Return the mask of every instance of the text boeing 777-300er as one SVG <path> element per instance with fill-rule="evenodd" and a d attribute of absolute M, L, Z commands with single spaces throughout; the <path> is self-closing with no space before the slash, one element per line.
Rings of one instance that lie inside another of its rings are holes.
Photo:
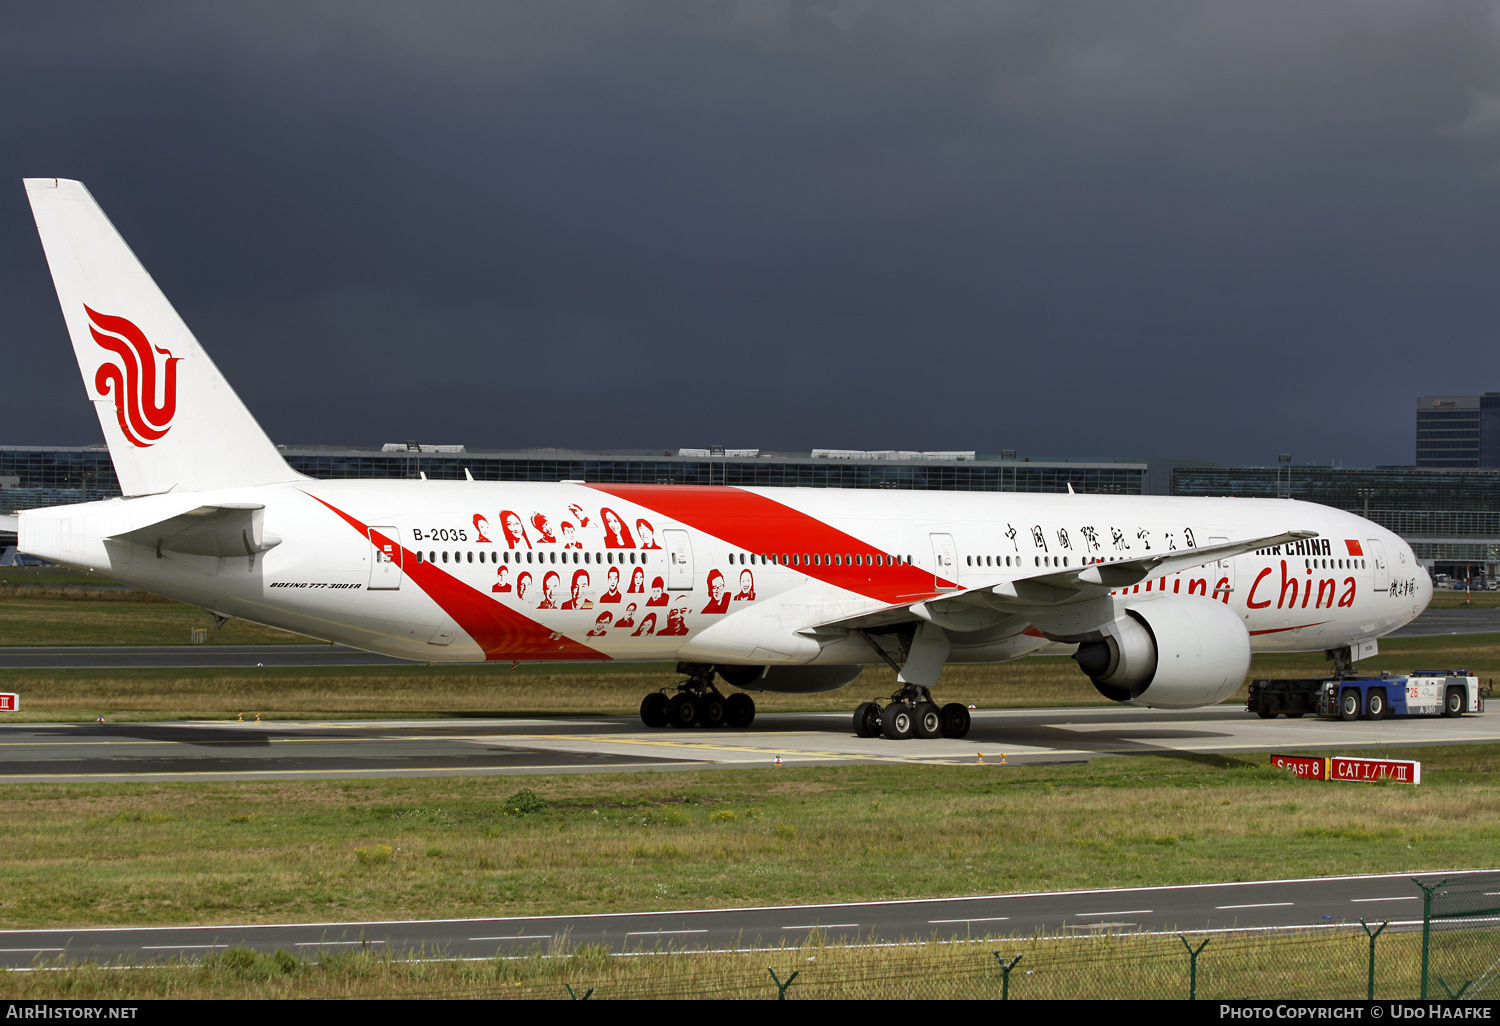
<path fill-rule="evenodd" d="M 946 662 L 1006 661 L 1057 643 L 1074 645 L 1079 666 L 1111 700 L 1178 709 L 1220 702 L 1241 686 L 1253 651 L 1328 651 L 1341 665 L 1376 652 L 1376 638 L 1411 621 L 1430 601 L 1431 581 L 1400 537 L 1356 515 L 1291 500 L 1056 494 L 900 492 L 853 490 L 405 480 L 313 480 L 292 471 L 84 187 L 74 180 L 31 179 L 25 184 L 84 382 L 107 439 L 124 498 L 20 512 L 20 550 L 202 607 L 220 618 L 237 617 L 376 652 L 430 662 L 562 660 L 678 660 L 685 681 L 646 696 L 640 712 L 648 726 L 746 726 L 755 714 L 750 695 L 722 693 L 715 680 L 748 691 L 808 692 L 841 688 L 866 664 L 887 663 L 898 672 L 898 690 L 888 702 L 860 704 L 854 726 L 861 735 L 962 737 L 970 723 L 962 704 L 936 705 L 930 692 Z"/>

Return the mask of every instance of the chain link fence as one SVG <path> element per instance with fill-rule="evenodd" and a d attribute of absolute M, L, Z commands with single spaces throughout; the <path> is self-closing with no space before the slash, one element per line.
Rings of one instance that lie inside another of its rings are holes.
<path fill-rule="evenodd" d="M 0 998 L 91 997 L 466 997 L 544 999 L 1075 999 L 1323 1000 L 1402 999 L 1493 1001 L 1500 991 L 1500 874 L 1466 874 L 1456 882 L 1437 877 L 1413 880 L 1423 899 L 1423 917 L 1283 931 L 1164 934 L 1080 930 L 1074 935 L 835 945 L 816 935 L 795 946 L 724 951 L 658 950 L 618 954 L 599 944 L 570 944 L 565 936 L 526 956 L 463 961 L 371 951 L 301 955 L 234 948 L 199 959 L 148 966 L 48 963 L 43 973 L 0 973 Z"/>

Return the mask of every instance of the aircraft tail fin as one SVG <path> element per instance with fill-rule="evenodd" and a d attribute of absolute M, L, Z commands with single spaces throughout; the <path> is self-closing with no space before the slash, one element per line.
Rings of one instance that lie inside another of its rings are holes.
<path fill-rule="evenodd" d="M 75 180 L 25 179 L 26 189 L 88 396 L 93 402 L 125 495 L 193 491 L 294 481 L 303 477 L 290 468 L 84 186 Z"/>

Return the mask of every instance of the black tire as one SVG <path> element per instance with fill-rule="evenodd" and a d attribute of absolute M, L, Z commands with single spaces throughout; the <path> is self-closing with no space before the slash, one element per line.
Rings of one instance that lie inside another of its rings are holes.
<path fill-rule="evenodd" d="M 1340 693 L 1339 708 L 1339 718 L 1344 721 L 1353 721 L 1359 718 L 1361 711 L 1360 693 L 1358 689 L 1346 688 Z"/>
<path fill-rule="evenodd" d="M 668 710 L 669 700 L 666 695 L 660 692 L 652 692 L 643 699 L 640 709 L 640 717 L 645 726 L 652 728 L 661 728 L 668 725 Z"/>
<path fill-rule="evenodd" d="M 1449 687 L 1445 693 L 1443 715 L 1447 717 L 1458 717 L 1463 716 L 1467 702 L 1466 689 L 1455 687 Z"/>
<path fill-rule="evenodd" d="M 1305 711 L 1287 711 L 1283 714 L 1288 718 L 1294 719 L 1301 718 L 1305 715 Z"/>
<path fill-rule="evenodd" d="M 853 728 L 856 735 L 861 738 L 871 738 L 879 736 L 882 732 L 881 713 L 880 708 L 873 702 L 866 702 L 859 705 L 853 713 Z"/>
<path fill-rule="evenodd" d="M 913 708 L 913 716 L 914 722 L 913 733 L 917 738 L 926 739 L 933 739 L 941 736 L 941 717 L 939 709 L 933 702 L 920 702 Z"/>
<path fill-rule="evenodd" d="M 1371 720 L 1382 720 L 1389 714 L 1389 707 L 1386 692 L 1381 688 L 1376 687 L 1369 689 L 1366 700 L 1366 717 Z"/>
<path fill-rule="evenodd" d="M 891 740 L 905 740 L 912 737 L 915 727 L 915 718 L 910 707 L 902 702 L 892 702 L 881 712 L 882 732 L 883 736 Z"/>
<path fill-rule="evenodd" d="M 733 729 L 745 729 L 754 721 L 756 711 L 753 699 L 748 695 L 741 693 L 730 695 L 726 703 L 727 726 Z"/>
<path fill-rule="evenodd" d="M 950 703 L 941 709 L 941 732 L 943 737 L 951 739 L 960 739 L 966 736 L 970 729 L 971 721 L 968 709 L 960 703 Z"/>
<path fill-rule="evenodd" d="M 697 724 L 698 710 L 697 704 L 693 697 L 685 694 L 678 694 L 671 699 L 668 706 L 668 721 L 671 726 L 681 729 L 689 728 Z"/>
<path fill-rule="evenodd" d="M 727 721 L 727 710 L 725 700 L 712 694 L 699 697 L 695 703 L 697 707 L 697 724 L 702 727 L 712 729 L 723 727 Z"/>
<path fill-rule="evenodd" d="M 1270 709 L 1262 708 L 1257 710 L 1256 714 L 1263 719 L 1274 719 L 1277 715 L 1277 711 Z"/>

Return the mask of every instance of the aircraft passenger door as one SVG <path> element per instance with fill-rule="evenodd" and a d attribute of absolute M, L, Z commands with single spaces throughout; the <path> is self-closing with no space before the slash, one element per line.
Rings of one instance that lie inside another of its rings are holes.
<path fill-rule="evenodd" d="M 1389 569 L 1383 544 L 1378 539 L 1367 539 L 1370 559 L 1374 574 L 1373 591 L 1389 591 Z"/>
<path fill-rule="evenodd" d="M 402 564 L 402 554 L 399 529 L 394 527 L 369 527 L 369 536 L 371 544 L 370 571 L 368 590 L 399 590 L 403 575 Z"/>
<path fill-rule="evenodd" d="M 1211 575 L 1209 598 L 1229 604 L 1229 596 L 1233 593 L 1235 576 L 1234 567 L 1236 557 L 1227 557 L 1207 564 L 1205 568 Z M 1209 537 L 1209 545 L 1229 544 L 1228 537 Z"/>
<path fill-rule="evenodd" d="M 938 590 L 952 590 L 957 587 L 957 566 L 956 547 L 952 535 L 944 533 L 931 533 L 930 538 L 933 550 L 934 588 Z"/>
<path fill-rule="evenodd" d="M 668 590 L 692 590 L 694 578 L 693 557 L 688 531 L 666 528 L 662 533 L 664 546 L 668 555 Z"/>

